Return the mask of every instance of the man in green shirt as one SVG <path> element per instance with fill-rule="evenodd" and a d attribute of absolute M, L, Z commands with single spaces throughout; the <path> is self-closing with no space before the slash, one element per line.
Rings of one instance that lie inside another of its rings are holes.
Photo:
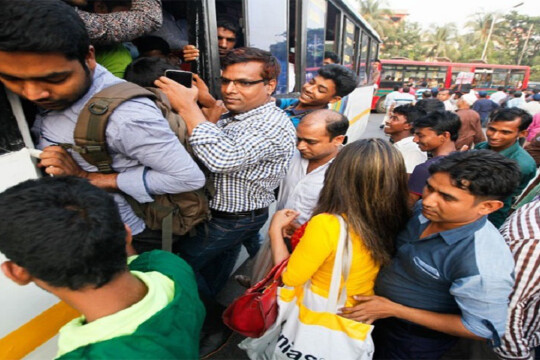
<path fill-rule="evenodd" d="M 489 149 L 497 152 L 506 157 L 516 161 L 519 166 L 521 174 L 521 180 L 513 195 L 504 201 L 504 207 L 488 216 L 489 220 L 497 227 L 500 227 L 504 222 L 507 216 L 515 196 L 519 195 L 524 189 L 536 173 L 536 165 L 534 160 L 520 145 L 518 138 L 527 136 L 527 129 L 532 121 L 531 115 L 527 112 L 518 108 L 504 108 L 493 111 L 489 116 L 486 132 L 488 141 L 477 144 L 474 149 Z"/>
<path fill-rule="evenodd" d="M 194 359 L 198 357 L 199 334 L 204 317 L 204 308 L 198 297 L 197 287 L 193 271 L 183 260 L 173 254 L 161 251 L 154 251 L 128 257 L 133 254 L 130 229 L 123 224 L 113 197 L 84 179 L 72 177 L 48 177 L 38 180 L 30 180 L 9 189 L 0 195 L 0 250 L 9 260 L 1 264 L 3 274 L 21 286 L 31 282 L 56 296 L 82 314 L 60 330 L 57 357 L 61 359 Z"/>

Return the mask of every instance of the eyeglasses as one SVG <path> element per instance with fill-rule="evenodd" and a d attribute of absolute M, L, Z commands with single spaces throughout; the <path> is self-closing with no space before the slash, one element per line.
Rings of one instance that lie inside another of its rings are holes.
<path fill-rule="evenodd" d="M 240 80 L 234 80 L 221 77 L 221 84 L 224 86 L 228 86 L 231 82 L 238 88 L 248 88 L 254 85 L 260 83 L 265 82 L 267 81 L 263 79 L 251 81 L 239 79 Z"/>

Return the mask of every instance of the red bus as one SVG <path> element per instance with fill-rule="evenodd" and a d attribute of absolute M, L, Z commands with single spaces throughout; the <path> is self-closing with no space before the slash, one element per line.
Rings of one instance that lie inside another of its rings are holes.
<path fill-rule="evenodd" d="M 385 96 L 396 86 L 401 87 L 406 84 L 412 84 L 417 89 L 423 82 L 427 82 L 427 88 L 452 88 L 456 83 L 459 73 L 473 73 L 472 87 L 476 90 L 484 90 L 491 94 L 500 86 L 510 87 L 518 89 L 527 89 L 530 72 L 529 66 L 502 65 L 475 63 L 431 62 L 404 60 L 381 60 L 382 67 L 377 89 L 372 102 L 372 110 L 379 112 L 385 112 L 384 105 Z"/>

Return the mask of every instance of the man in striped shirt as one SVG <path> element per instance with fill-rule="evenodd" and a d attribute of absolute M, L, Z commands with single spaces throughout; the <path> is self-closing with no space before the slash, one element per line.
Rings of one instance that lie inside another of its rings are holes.
<path fill-rule="evenodd" d="M 537 269 L 540 265 L 540 197 L 536 197 L 534 200 L 518 209 L 505 223 L 501 229 L 502 234 L 510 248 L 515 260 L 515 283 L 513 291 L 510 297 L 510 302 L 505 334 L 502 339 L 502 345 L 494 350 L 501 359 L 532 359 L 532 350 L 540 346 L 540 273 Z M 536 350 L 535 359 L 540 358 Z"/>

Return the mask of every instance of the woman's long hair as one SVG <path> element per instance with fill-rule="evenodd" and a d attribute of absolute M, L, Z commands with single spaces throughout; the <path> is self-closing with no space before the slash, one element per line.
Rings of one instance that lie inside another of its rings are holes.
<path fill-rule="evenodd" d="M 317 206 L 314 211 L 314 215 L 322 213 L 344 214 L 351 229 L 358 234 L 376 262 L 383 266 L 389 262 L 393 253 L 395 237 L 407 222 L 409 216 L 407 178 L 404 162 L 402 157 L 398 150 L 386 142 L 380 139 L 366 139 L 353 142 L 343 148 L 328 168 Z"/>

